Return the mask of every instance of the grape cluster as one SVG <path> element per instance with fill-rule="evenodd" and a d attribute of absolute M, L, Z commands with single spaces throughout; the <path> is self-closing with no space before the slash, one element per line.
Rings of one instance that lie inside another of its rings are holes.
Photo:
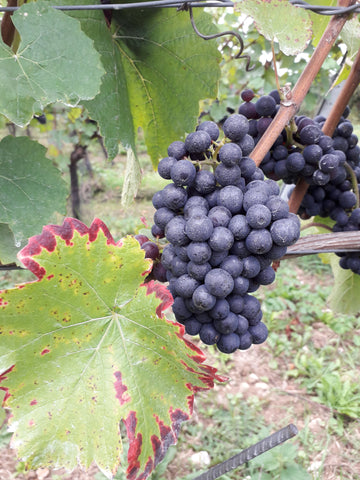
<path fill-rule="evenodd" d="M 253 344 L 263 343 L 269 334 L 263 321 L 259 300 L 251 294 L 261 286 L 274 282 L 275 274 L 271 264 L 285 254 L 288 246 L 296 242 L 300 233 L 300 224 L 296 215 L 289 213 L 288 203 L 280 198 L 278 184 L 273 180 L 264 178 L 264 174 L 247 155 L 254 146 L 253 137 L 249 134 L 250 122 L 243 114 L 234 114 L 227 118 L 223 125 L 224 138 L 219 140 L 220 132 L 215 122 L 207 121 L 200 124 L 196 131 L 189 134 L 184 141 L 175 141 L 168 148 L 168 155 L 159 162 L 158 173 L 170 183 L 153 195 L 153 204 L 156 209 L 152 234 L 169 242 L 162 251 L 161 262 L 166 271 L 168 287 L 174 298 L 173 309 L 176 320 L 184 325 L 187 334 L 198 335 L 205 344 L 216 344 L 220 352 L 227 353 L 247 349 Z"/>
<path fill-rule="evenodd" d="M 360 252 L 351 252 L 349 253 L 336 253 L 340 258 L 341 256 L 339 264 L 343 269 L 350 269 L 354 273 L 360 275 Z M 360 208 L 355 208 L 347 218 L 347 222 L 345 223 L 341 222 L 341 224 L 337 223 L 333 227 L 333 232 L 348 231 L 356 231 L 360 230 Z"/>
<path fill-rule="evenodd" d="M 357 144 L 358 139 L 353 133 L 353 128 L 350 121 L 346 118 L 350 112 L 347 107 L 332 138 L 323 134 L 321 129 L 326 119 L 322 116 L 318 116 L 312 119 L 303 115 L 294 117 L 294 122 L 285 131 L 285 128 L 261 163 L 261 168 L 265 175 L 276 180 L 281 180 L 289 184 L 295 184 L 300 177 L 305 179 L 310 185 L 323 186 L 329 183 L 338 183 L 340 179 L 346 176 L 345 163 L 347 159 L 345 154 L 349 149 L 349 158 L 356 159 L 359 155 L 359 148 Z M 254 94 L 251 90 L 245 90 L 241 95 L 244 101 L 239 108 L 239 112 L 244 114 L 252 123 L 251 134 L 256 144 L 269 126 L 278 109 L 280 102 L 278 91 L 272 91 L 269 95 L 265 95 L 253 102 Z"/>
<path fill-rule="evenodd" d="M 358 138 L 353 132 L 353 126 L 348 118 L 350 110 L 347 106 L 331 138 L 323 133 L 322 128 L 326 120 L 324 116 L 316 116 L 313 120 L 305 116 L 296 116 L 288 128 L 284 129 L 263 160 L 260 167 L 266 176 L 275 180 L 280 180 L 288 184 L 296 184 L 301 177 L 310 185 L 297 213 L 305 219 L 314 216 L 329 217 L 336 222 L 332 231 L 342 231 L 359 230 L 357 201 L 360 179 L 360 147 L 358 143 Z M 256 144 L 269 126 L 279 107 L 280 98 L 276 90 L 256 100 L 254 94 L 251 90 L 244 90 L 241 95 L 243 102 L 238 111 L 248 118 L 251 125 L 250 132 Z M 340 266 L 359 274 L 360 270 L 360 254 L 355 252 L 350 254 L 341 254 Z"/>

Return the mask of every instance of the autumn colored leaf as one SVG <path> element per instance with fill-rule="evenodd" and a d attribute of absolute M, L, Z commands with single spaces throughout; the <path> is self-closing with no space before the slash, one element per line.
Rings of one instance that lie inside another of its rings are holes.
<path fill-rule="evenodd" d="M 129 480 L 145 480 L 163 458 L 168 447 L 176 442 L 181 423 L 191 416 L 194 394 L 197 390 L 211 388 L 215 379 L 221 380 L 213 368 L 202 364 L 204 356 L 198 348 L 183 338 L 183 326 L 164 319 L 163 312 L 173 300 L 165 286 L 144 280 L 151 267 L 151 261 L 144 258 L 144 252 L 132 236 L 115 243 L 104 223 L 96 219 L 89 228 L 77 220 L 67 218 L 61 226 L 47 225 L 40 235 L 30 238 L 28 245 L 18 254 L 24 265 L 36 275 L 37 280 L 0 292 L 0 388 L 6 392 L 4 404 L 11 412 L 10 427 L 13 432 L 12 445 L 29 468 L 47 467 L 72 469 L 77 465 L 87 468 L 94 461 L 109 479 L 117 471 L 122 446 L 118 423 L 124 421 L 129 441 L 127 476 Z"/>

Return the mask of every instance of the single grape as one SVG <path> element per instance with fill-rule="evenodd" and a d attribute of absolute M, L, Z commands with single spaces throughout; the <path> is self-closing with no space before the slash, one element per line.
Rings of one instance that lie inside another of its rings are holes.
<path fill-rule="evenodd" d="M 181 246 L 189 244 L 189 239 L 186 234 L 185 231 L 186 222 L 183 218 L 179 216 L 175 216 L 174 218 L 167 223 L 165 230 L 165 235 L 169 242 L 175 245 L 179 245 Z"/>
<path fill-rule="evenodd" d="M 198 334 L 200 331 L 203 325 L 194 317 L 190 317 L 190 318 L 185 320 L 184 323 L 186 333 L 193 336 Z"/>
<path fill-rule="evenodd" d="M 234 278 L 240 276 L 243 270 L 243 263 L 241 259 L 234 255 L 229 255 L 220 263 L 220 268 L 228 272 Z"/>
<path fill-rule="evenodd" d="M 197 130 L 202 130 L 208 133 L 212 141 L 216 141 L 218 139 L 220 132 L 218 127 L 216 123 L 212 121 L 203 121 L 197 128 Z"/>
<path fill-rule="evenodd" d="M 268 330 L 265 324 L 261 322 L 254 326 L 249 326 L 249 332 L 252 338 L 252 342 L 255 344 L 260 344 L 264 342 L 267 339 L 268 335 Z"/>
<path fill-rule="evenodd" d="M 171 179 L 171 168 L 176 164 L 178 160 L 176 158 L 172 157 L 166 157 L 161 159 L 158 165 L 157 170 L 160 176 L 165 179 Z"/>
<path fill-rule="evenodd" d="M 199 171 L 198 171 L 195 177 L 194 183 L 194 187 L 197 192 L 202 195 L 205 195 L 214 191 L 216 187 L 216 180 L 214 174 L 207 170 L 201 170 Z"/>
<path fill-rule="evenodd" d="M 207 324 L 203 324 L 199 332 L 199 336 L 202 342 L 207 345 L 211 345 L 215 344 L 220 337 L 221 334 L 216 330 L 212 324 L 208 323 Z"/>
<path fill-rule="evenodd" d="M 185 140 L 185 145 L 186 149 L 189 153 L 196 154 L 204 152 L 210 147 L 211 143 L 211 138 L 209 134 L 204 130 L 200 130 L 193 132 L 188 135 Z"/>
<path fill-rule="evenodd" d="M 234 242 L 234 237 L 230 230 L 225 227 L 219 226 L 221 227 L 215 227 L 212 232 L 208 241 L 209 245 L 213 251 L 218 252 L 229 251 L 232 246 Z"/>
<path fill-rule="evenodd" d="M 230 311 L 227 317 L 223 319 L 215 320 L 214 320 L 213 324 L 215 328 L 219 333 L 224 334 L 234 333 L 238 326 L 238 319 L 236 314 Z"/>
<path fill-rule="evenodd" d="M 235 352 L 240 346 L 241 341 L 240 340 L 239 336 L 235 333 L 231 333 L 227 334 L 223 334 L 217 342 L 217 346 L 220 352 L 228 354 Z"/>
<path fill-rule="evenodd" d="M 224 319 L 228 315 L 230 311 L 230 307 L 228 301 L 223 298 L 218 298 L 213 308 L 209 310 L 208 314 L 211 318 L 215 320 Z"/>
<path fill-rule="evenodd" d="M 189 239 L 195 242 L 205 242 L 210 238 L 213 233 L 214 229 L 212 221 L 208 216 L 203 215 L 195 216 L 195 215 L 187 220 L 185 228 L 185 233 Z"/>
<path fill-rule="evenodd" d="M 138 242 L 140 245 L 140 246 L 149 241 L 149 238 L 145 235 L 140 234 L 136 234 L 134 237 Z"/>
<path fill-rule="evenodd" d="M 257 100 L 255 104 L 255 107 L 258 114 L 263 117 L 272 116 L 276 111 L 276 102 L 274 98 L 272 96 L 268 95 L 264 95 Z"/>
<path fill-rule="evenodd" d="M 232 218 L 232 214 L 231 213 L 226 207 L 222 206 L 215 206 L 208 212 L 208 216 L 211 220 L 212 222 L 214 227 L 222 226 L 223 227 L 227 227 L 229 223 Z"/>
<path fill-rule="evenodd" d="M 207 287 L 206 285 L 202 284 L 195 289 L 193 293 L 192 298 L 193 301 L 195 306 L 202 311 L 207 311 L 213 308 L 216 302 L 216 298 L 215 297 L 212 293 Z"/>
<path fill-rule="evenodd" d="M 212 295 L 219 298 L 223 298 L 230 294 L 234 287 L 234 280 L 230 274 L 226 271 L 219 268 L 215 268 L 209 272 L 205 277 L 204 283 L 207 288 Z"/>
<path fill-rule="evenodd" d="M 212 251 L 210 247 L 207 242 L 191 242 L 187 247 L 187 252 L 189 259 L 193 262 L 197 264 L 203 264 L 209 261 L 211 257 L 212 253 Z"/>
<path fill-rule="evenodd" d="M 160 254 L 158 246 L 154 243 L 155 242 L 149 241 L 142 244 L 141 247 L 145 252 L 145 258 L 149 258 L 154 260 L 158 258 L 159 258 Z"/>
<path fill-rule="evenodd" d="M 174 141 L 169 145 L 167 153 L 168 153 L 169 157 L 173 157 L 179 160 L 186 156 L 187 155 L 187 151 L 185 145 L 185 143 L 181 141 Z"/>
<path fill-rule="evenodd" d="M 245 102 L 251 102 L 255 95 L 252 89 L 246 89 L 242 91 L 240 95 L 241 95 L 241 99 Z"/>
<path fill-rule="evenodd" d="M 223 129 L 225 136 L 231 140 L 231 141 L 236 142 L 240 140 L 248 133 L 249 129 L 249 124 L 248 119 L 244 116 L 240 114 L 233 114 L 226 119 L 223 125 Z"/>
<path fill-rule="evenodd" d="M 184 274 L 176 279 L 175 284 L 175 291 L 179 296 L 185 298 L 191 298 L 194 292 L 199 286 L 199 282 L 187 274 Z"/>
<path fill-rule="evenodd" d="M 223 206 L 227 208 L 233 214 L 240 213 L 244 196 L 240 188 L 232 185 L 228 185 L 230 186 L 226 186 L 219 191 L 218 198 L 218 204 Z"/>
<path fill-rule="evenodd" d="M 246 219 L 249 226 L 254 229 L 262 229 L 267 227 L 270 223 L 272 219 L 272 216 L 269 208 L 262 204 L 254 204 L 247 209 L 246 215 Z"/>
<path fill-rule="evenodd" d="M 179 187 L 190 185 L 194 182 L 196 175 L 196 169 L 194 165 L 190 161 L 186 160 L 180 160 L 171 166 L 170 172 L 170 176 L 175 185 Z"/>
<path fill-rule="evenodd" d="M 243 156 L 241 148 L 236 144 L 234 143 L 227 143 L 221 147 L 218 153 L 218 159 L 227 167 L 232 167 L 238 164 Z"/>
<path fill-rule="evenodd" d="M 251 231 L 245 240 L 245 244 L 248 250 L 253 254 L 261 255 L 266 253 L 270 251 L 273 245 L 272 237 L 270 232 L 266 229 L 257 229 Z"/>

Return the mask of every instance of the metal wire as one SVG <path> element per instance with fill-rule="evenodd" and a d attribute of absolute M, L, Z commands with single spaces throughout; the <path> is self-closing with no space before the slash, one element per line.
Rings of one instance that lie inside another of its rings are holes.
<path fill-rule="evenodd" d="M 214 480 L 228 472 L 249 461 L 263 453 L 277 446 L 296 435 L 298 431 L 295 425 L 289 423 L 289 425 L 276 432 L 225 461 L 213 467 L 201 475 L 194 478 L 194 480 Z"/>
<path fill-rule="evenodd" d="M 325 15 L 342 15 L 350 13 L 360 13 L 360 4 L 358 3 L 351 6 L 346 7 L 330 6 L 312 5 L 307 2 L 303 0 L 290 0 L 291 4 L 311 11 L 318 14 Z"/>
<path fill-rule="evenodd" d="M 193 15 L 192 10 L 192 6 L 189 2 L 184 2 L 177 10 L 188 10 L 190 15 L 190 20 L 193 28 L 196 34 L 201 38 L 205 40 L 209 40 L 218 38 L 223 36 L 230 35 L 234 36 L 238 41 L 240 45 L 240 49 L 236 56 L 232 58 L 239 59 L 246 59 L 246 71 L 250 71 L 254 69 L 255 65 L 250 68 L 251 57 L 248 55 L 243 55 L 242 53 L 244 49 L 244 45 L 243 40 L 241 36 L 238 32 L 229 30 L 215 34 L 207 35 L 202 34 L 197 28 Z"/>
<path fill-rule="evenodd" d="M 139 8 L 159 8 L 178 7 L 184 3 L 184 0 L 150 0 L 150 1 L 127 3 L 85 5 L 66 5 L 60 6 L 56 5 L 52 6 L 54 9 L 66 11 L 83 10 L 121 10 Z M 216 0 L 214 1 L 200 1 L 188 2 L 193 7 L 233 7 L 234 3 L 227 0 Z M 0 7 L 0 12 L 13 12 L 19 9 L 21 7 Z"/>
<path fill-rule="evenodd" d="M 66 5 L 60 6 L 57 5 L 51 6 L 55 9 L 66 11 L 81 10 L 121 10 L 139 8 L 176 8 L 185 3 L 184 0 L 148 0 L 150 1 L 127 3 L 85 5 Z M 312 5 L 305 1 L 301 0 L 290 0 L 290 3 L 295 6 L 300 7 L 321 15 L 342 15 L 352 13 L 360 13 L 360 5 L 359 3 L 346 7 Z M 234 7 L 234 3 L 229 0 L 215 0 L 211 1 L 201 0 L 190 2 L 185 2 L 194 7 Z M 0 7 L 0 12 L 13 12 L 21 8 L 17 6 L 13 7 L 4 7 Z"/>

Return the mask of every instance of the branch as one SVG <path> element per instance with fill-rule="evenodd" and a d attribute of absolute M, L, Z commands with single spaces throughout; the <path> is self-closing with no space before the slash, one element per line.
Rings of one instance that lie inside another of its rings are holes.
<path fill-rule="evenodd" d="M 281 259 L 293 258 L 296 256 L 300 256 L 323 253 L 346 252 L 360 252 L 360 231 L 351 231 L 349 232 L 341 232 L 311 235 L 302 237 L 292 246 L 288 247 L 286 255 Z"/>

